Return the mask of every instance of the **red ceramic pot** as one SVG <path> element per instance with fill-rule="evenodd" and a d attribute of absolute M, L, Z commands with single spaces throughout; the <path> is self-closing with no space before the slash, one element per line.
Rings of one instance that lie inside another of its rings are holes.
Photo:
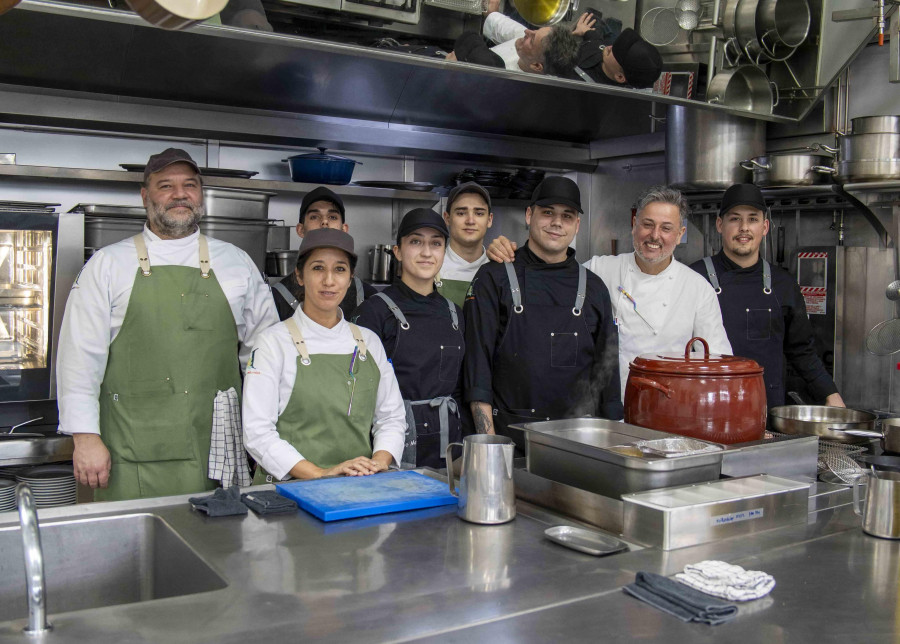
<path fill-rule="evenodd" d="M 729 444 L 763 439 L 766 422 L 766 398 L 762 367 L 753 360 L 727 355 L 710 354 L 708 344 L 703 338 L 692 338 L 687 344 L 684 354 L 642 354 L 631 362 L 624 397 L 625 419 L 627 423 L 723 444 Z M 702 357 L 689 351 L 696 340 L 704 346 Z"/>

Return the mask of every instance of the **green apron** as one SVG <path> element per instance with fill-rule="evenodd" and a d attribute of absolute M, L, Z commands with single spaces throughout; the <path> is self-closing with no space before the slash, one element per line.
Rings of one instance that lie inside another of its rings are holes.
<path fill-rule="evenodd" d="M 443 296 L 449 299 L 463 309 L 466 294 L 471 282 L 458 280 L 440 279 L 436 284 L 437 290 Z"/>
<path fill-rule="evenodd" d="M 292 317 L 282 323 L 287 326 L 298 352 L 295 382 L 287 405 L 277 420 L 276 427 L 279 437 L 294 446 L 305 459 L 322 468 L 329 468 L 356 457 L 372 455 L 371 433 L 380 378 L 380 370 L 368 354 L 360 329 L 354 324 L 349 325 L 357 344 L 358 354 L 354 362 L 352 354 L 317 354 L 311 359 L 300 329 Z M 272 482 L 272 477 L 259 466 L 254 478 L 254 484 Z M 350 372 L 351 361 L 354 363 L 355 388 Z"/>
<path fill-rule="evenodd" d="M 206 237 L 200 236 L 200 269 L 182 266 L 162 266 L 151 269 L 144 239 L 139 235 L 134 238 L 140 267 L 137 272 L 123 325 L 109 347 L 108 361 L 100 392 L 100 430 L 103 441 L 111 453 L 112 464 L 108 488 L 94 490 L 96 501 L 131 499 L 200 492 L 217 487 L 207 476 L 214 400 L 217 392 L 234 387 L 239 394 L 241 385 L 237 330 L 231 308 L 211 269 Z"/>

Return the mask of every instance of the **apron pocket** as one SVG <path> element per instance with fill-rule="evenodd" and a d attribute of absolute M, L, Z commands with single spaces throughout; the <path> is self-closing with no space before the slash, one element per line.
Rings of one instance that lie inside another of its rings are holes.
<path fill-rule="evenodd" d="M 771 309 L 747 309 L 747 338 L 751 340 L 768 340 L 771 336 Z"/>
<path fill-rule="evenodd" d="M 212 307 L 210 301 L 210 296 L 206 293 L 189 292 L 182 295 L 182 317 L 184 330 L 200 330 L 204 331 L 213 329 L 213 318 Z"/>
<path fill-rule="evenodd" d="M 565 333 L 553 332 L 550 334 L 551 354 L 551 367 L 575 367 L 577 363 L 578 345 L 578 333 L 567 332 Z"/>
<path fill-rule="evenodd" d="M 120 435 L 120 456 L 123 461 L 140 463 L 168 461 L 191 460 L 195 458 L 187 394 L 169 391 L 149 391 L 139 394 L 109 394 L 110 421 Z"/>
<path fill-rule="evenodd" d="M 456 383 L 459 379 L 460 367 L 460 360 L 462 352 L 462 347 L 457 345 L 443 345 L 441 348 L 441 353 L 439 373 L 439 379 L 445 381 Z"/>

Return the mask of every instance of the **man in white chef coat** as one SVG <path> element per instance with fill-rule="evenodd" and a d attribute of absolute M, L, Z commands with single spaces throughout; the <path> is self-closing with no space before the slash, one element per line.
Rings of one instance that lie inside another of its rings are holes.
<path fill-rule="evenodd" d="M 83 268 L 68 298 L 60 336 L 57 375 L 60 432 L 74 436 L 74 473 L 78 481 L 95 489 L 95 500 L 114 500 L 199 492 L 217 486 L 207 477 L 214 403 L 222 391 L 234 398 L 240 394 L 242 364 L 246 364 L 255 335 L 278 321 L 270 292 L 251 258 L 236 246 L 202 236 L 197 225 L 205 212 L 199 167 L 184 150 L 171 148 L 149 158 L 141 191 L 148 218 L 142 233 L 99 250 Z"/>
<path fill-rule="evenodd" d="M 732 350 L 723 323 L 720 308 L 715 292 L 706 280 L 673 257 L 674 250 L 686 231 L 687 203 L 680 191 L 664 186 L 654 186 L 647 190 L 639 199 L 632 230 L 634 252 L 619 255 L 594 256 L 584 265 L 600 277 L 608 288 L 619 334 L 619 363 L 623 397 L 630 363 L 638 354 L 668 352 L 683 353 L 687 342 L 693 337 L 703 337 L 709 344 L 711 353 L 731 354 Z M 510 261 L 515 244 L 500 236 L 488 248 L 488 256 L 495 261 Z"/>

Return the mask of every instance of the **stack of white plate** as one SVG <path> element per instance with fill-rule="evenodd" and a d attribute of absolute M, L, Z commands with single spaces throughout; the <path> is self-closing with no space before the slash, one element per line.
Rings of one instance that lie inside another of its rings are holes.
<path fill-rule="evenodd" d="M 37 508 L 47 508 L 76 504 L 76 485 L 71 464 L 52 464 L 31 468 L 17 474 L 17 480 L 28 484 L 32 491 Z"/>
<path fill-rule="evenodd" d="M 14 511 L 17 507 L 16 500 L 16 481 L 8 479 L 0 478 L 0 512 Z"/>

